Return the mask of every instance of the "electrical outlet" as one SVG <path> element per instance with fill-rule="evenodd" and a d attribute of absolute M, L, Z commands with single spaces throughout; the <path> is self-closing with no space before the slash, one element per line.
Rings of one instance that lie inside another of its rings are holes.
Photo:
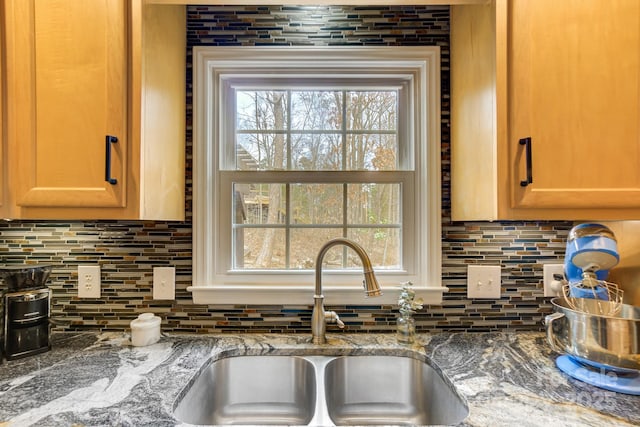
<path fill-rule="evenodd" d="M 155 267 L 153 270 L 153 299 L 158 300 L 171 300 L 175 299 L 175 267 Z"/>
<path fill-rule="evenodd" d="M 470 265 L 468 267 L 467 282 L 467 298 L 476 298 L 499 299 L 501 295 L 501 266 L 490 266 Z"/>
<path fill-rule="evenodd" d="M 552 284 L 554 281 L 554 274 L 558 274 L 564 276 L 564 264 L 543 264 L 543 273 L 544 295 L 546 297 L 554 297 L 560 295 L 561 287 L 559 289 L 557 283 L 552 286 Z"/>
<path fill-rule="evenodd" d="M 101 292 L 101 287 L 100 266 L 78 266 L 78 298 L 100 298 Z"/>

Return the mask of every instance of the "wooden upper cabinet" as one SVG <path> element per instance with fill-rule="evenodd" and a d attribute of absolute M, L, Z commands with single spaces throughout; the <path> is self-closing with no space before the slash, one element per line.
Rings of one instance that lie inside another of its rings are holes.
<path fill-rule="evenodd" d="M 155 142 L 146 137 L 144 124 L 148 79 L 155 85 L 151 91 L 165 95 L 163 102 L 177 103 L 184 112 L 184 39 L 184 7 L 180 7 L 168 23 L 167 33 L 178 38 L 166 44 L 165 67 L 179 70 L 168 74 L 163 70 L 146 72 L 145 37 L 151 37 L 150 48 L 157 42 L 153 25 L 162 24 L 152 20 L 148 29 L 144 27 L 143 17 L 145 12 L 142 0 L 120 1 L 88 0 L 7 0 L 6 4 L 9 173 L 14 207 L 13 216 L 17 218 L 96 219 L 184 219 L 184 113 L 152 118 L 165 133 Z M 162 167 L 171 182 L 157 176 L 147 179 L 148 173 Z M 153 77 L 161 72 L 160 80 Z"/>
<path fill-rule="evenodd" d="M 494 4 L 452 7 L 452 219 L 640 219 L 640 2 L 633 0 L 556 1 L 552 0 L 497 0 Z M 530 138 L 530 156 L 527 160 L 526 138 Z M 477 181 L 482 173 L 486 178 L 481 189 Z M 523 185 L 529 175 L 532 182 Z"/>
<path fill-rule="evenodd" d="M 5 46 L 4 27 L 0 27 L 0 215 L 3 219 L 8 216 L 6 193 L 6 179 L 5 154 L 5 135 L 6 131 L 5 127 L 6 121 L 5 116 L 6 108 L 5 85 Z M 3 4 L 0 2 L 0 22 L 4 22 L 4 11 Z"/>
<path fill-rule="evenodd" d="M 595 206 L 614 208 L 640 208 L 640 2 L 636 0 L 600 0 L 596 1 L 568 0 L 560 2 L 552 0 L 513 0 L 507 12 L 507 61 L 510 158 L 523 170 L 522 151 L 514 142 L 521 138 L 530 136 L 532 141 L 533 183 L 528 186 L 515 186 L 513 195 L 515 207 L 590 208 Z"/>
<path fill-rule="evenodd" d="M 15 202 L 20 207 L 120 207 L 125 205 L 127 154 L 129 139 L 127 135 L 127 10 L 123 1 L 83 0 L 14 0 L 7 2 L 8 15 L 9 91 L 12 133 L 10 139 L 14 144 L 9 152 L 16 161 L 14 178 Z M 110 173 L 118 183 L 112 184 L 105 180 L 107 135 L 118 140 L 110 149 Z"/>

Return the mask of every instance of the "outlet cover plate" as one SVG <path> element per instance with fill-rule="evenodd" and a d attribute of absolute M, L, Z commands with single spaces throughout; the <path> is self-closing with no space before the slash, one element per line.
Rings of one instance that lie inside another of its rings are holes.
<path fill-rule="evenodd" d="M 154 267 L 153 272 L 153 300 L 175 300 L 175 267 Z"/>
<path fill-rule="evenodd" d="M 99 265 L 90 265 L 86 266 L 78 266 L 78 298 L 100 298 L 101 294 L 101 274 Z"/>
<path fill-rule="evenodd" d="M 501 295 L 501 266 L 472 265 L 468 265 L 467 284 L 467 298 L 474 298 L 499 299 Z"/>
<path fill-rule="evenodd" d="M 547 297 L 553 297 L 561 295 L 561 292 L 554 290 L 551 285 L 554 280 L 553 275 L 558 274 L 564 276 L 564 264 L 543 264 L 543 274 L 544 296 Z"/>

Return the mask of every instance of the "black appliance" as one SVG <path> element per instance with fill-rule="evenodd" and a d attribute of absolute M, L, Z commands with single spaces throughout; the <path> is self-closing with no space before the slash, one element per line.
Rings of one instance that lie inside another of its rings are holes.
<path fill-rule="evenodd" d="M 51 271 L 51 266 L 33 266 L 15 266 L 0 268 L 0 277 L 3 278 L 6 292 L 3 297 L 4 309 L 3 319 L 4 323 L 3 351 L 6 359 L 11 360 L 51 350 L 50 337 L 50 306 L 51 290 L 45 285 Z"/>

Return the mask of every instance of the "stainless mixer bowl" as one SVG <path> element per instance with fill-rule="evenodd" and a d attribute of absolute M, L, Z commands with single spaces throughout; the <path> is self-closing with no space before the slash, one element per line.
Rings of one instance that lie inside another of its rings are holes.
<path fill-rule="evenodd" d="M 640 371 L 640 307 L 622 304 L 619 313 L 614 316 L 609 316 L 597 314 L 602 312 L 602 304 L 614 304 L 609 302 L 595 299 L 578 299 L 559 297 L 551 300 L 555 312 L 545 317 L 547 337 L 549 343 L 555 351 L 571 355 L 584 362 L 591 362 L 619 372 L 630 371 Z M 581 309 L 580 311 L 572 309 L 572 305 Z"/>

